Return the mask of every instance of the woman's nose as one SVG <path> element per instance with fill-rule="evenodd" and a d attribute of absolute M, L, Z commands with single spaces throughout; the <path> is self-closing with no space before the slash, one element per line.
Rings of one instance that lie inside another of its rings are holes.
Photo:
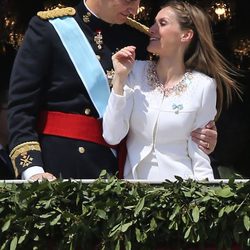
<path fill-rule="evenodd" d="M 156 30 L 155 25 L 154 23 L 149 29 L 149 33 L 152 34 L 156 33 L 155 32 L 155 28 Z"/>

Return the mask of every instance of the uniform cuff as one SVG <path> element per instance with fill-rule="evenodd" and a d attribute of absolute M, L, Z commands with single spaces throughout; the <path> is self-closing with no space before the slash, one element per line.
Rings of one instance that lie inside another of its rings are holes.
<path fill-rule="evenodd" d="M 22 177 L 21 175 L 22 180 L 26 180 L 30 179 L 33 175 L 37 174 L 41 174 L 44 173 L 44 169 L 43 168 L 38 166 L 33 166 L 35 167 L 31 167 L 22 172 Z"/>
<path fill-rule="evenodd" d="M 41 151 L 40 144 L 36 141 L 29 141 L 31 142 L 26 142 L 18 145 L 11 151 L 10 156 L 16 177 L 21 176 L 22 172 L 31 167 L 38 166 L 43 166 L 42 160 L 41 157 Z"/>

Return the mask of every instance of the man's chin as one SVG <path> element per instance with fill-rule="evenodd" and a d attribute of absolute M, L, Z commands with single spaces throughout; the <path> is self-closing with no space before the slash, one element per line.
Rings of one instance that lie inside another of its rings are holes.
<path fill-rule="evenodd" d="M 127 20 L 127 16 L 123 15 L 121 15 L 120 14 L 119 19 L 118 18 L 116 23 L 118 24 L 122 24 L 126 22 Z"/>

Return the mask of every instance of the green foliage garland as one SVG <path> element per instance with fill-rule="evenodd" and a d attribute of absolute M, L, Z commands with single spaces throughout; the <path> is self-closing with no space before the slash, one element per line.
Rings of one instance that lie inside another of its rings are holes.
<path fill-rule="evenodd" d="M 0 183 L 0 249 L 85 249 L 89 250 L 94 249 L 124 250 L 137 249 L 157 249 L 161 246 L 169 246 L 163 249 L 195 249 L 191 247 L 197 246 L 202 249 L 211 244 L 219 249 L 230 249 L 233 243 L 237 243 L 243 249 L 250 249 L 250 182 L 235 183 L 232 179 L 227 184 L 223 183 L 214 185 L 206 183 L 199 183 L 191 180 L 185 181 L 179 178 L 177 182 L 166 182 L 162 184 L 155 184 L 131 183 L 103 174 L 95 182 L 86 184 L 80 181 L 65 181 L 59 180 L 52 182 L 39 182 L 16 184 Z"/>

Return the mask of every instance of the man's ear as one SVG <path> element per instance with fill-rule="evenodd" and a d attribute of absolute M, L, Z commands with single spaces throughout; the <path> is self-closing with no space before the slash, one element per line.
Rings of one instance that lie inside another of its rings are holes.
<path fill-rule="evenodd" d="M 193 30 L 187 30 L 183 31 L 183 32 L 181 36 L 181 41 L 184 42 L 190 42 L 192 39 L 194 34 Z"/>

